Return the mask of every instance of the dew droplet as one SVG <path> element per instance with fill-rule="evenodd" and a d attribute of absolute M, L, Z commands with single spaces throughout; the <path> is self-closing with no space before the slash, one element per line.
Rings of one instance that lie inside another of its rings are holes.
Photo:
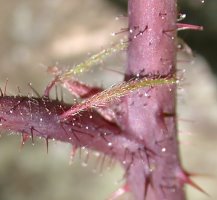
<path fill-rule="evenodd" d="M 109 141 L 108 146 L 112 146 L 112 143 L 110 142 Z"/>
<path fill-rule="evenodd" d="M 178 17 L 177 21 L 181 21 L 186 18 L 186 14 L 181 14 L 180 12 L 179 19 Z"/>
<path fill-rule="evenodd" d="M 81 149 L 84 150 L 87 148 L 84 146 L 82 146 Z"/>
<path fill-rule="evenodd" d="M 177 47 L 178 49 L 182 49 L 182 45 L 180 44 L 178 44 Z"/>
<path fill-rule="evenodd" d="M 149 96 L 148 93 L 145 92 L 144 96 L 147 97 Z"/>
<path fill-rule="evenodd" d="M 122 164 L 125 165 L 126 163 L 125 159 L 123 162 L 122 160 Z"/>
<path fill-rule="evenodd" d="M 162 152 L 166 152 L 166 148 L 165 147 L 161 149 Z"/>

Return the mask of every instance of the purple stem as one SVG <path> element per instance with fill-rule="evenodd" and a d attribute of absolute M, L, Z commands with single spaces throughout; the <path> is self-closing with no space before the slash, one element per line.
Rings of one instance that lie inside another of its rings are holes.
<path fill-rule="evenodd" d="M 139 141 L 156 155 L 147 155 L 141 159 L 134 159 L 133 163 L 130 167 L 127 174 L 127 179 L 128 185 L 136 200 L 158 200 L 162 199 L 173 200 L 184 200 L 185 197 L 182 186 L 176 172 L 181 169 L 180 164 L 177 139 L 176 114 L 176 86 L 172 85 L 158 86 L 147 89 L 141 89 L 135 92 L 130 93 L 123 98 L 122 105 L 123 112 L 119 121 L 129 138 Z M 128 66 L 126 70 L 126 74 L 125 79 L 128 80 L 133 77 L 162 77 L 175 75 L 176 53 L 176 19 L 177 15 L 176 0 L 129 0 L 128 6 L 129 30 Z"/>
<path fill-rule="evenodd" d="M 65 142 L 71 143 L 74 147 L 79 148 L 83 147 L 96 150 L 112 157 L 124 163 L 131 163 L 132 157 L 131 159 L 132 152 L 138 152 L 138 148 L 144 150 L 144 145 L 137 142 L 138 141 L 131 140 L 125 136 L 120 128 L 116 124 L 106 120 L 94 110 L 87 110 L 61 121 L 60 116 L 72 106 L 56 100 L 51 100 L 47 97 L 39 98 L 15 96 L 17 97 L 9 96 L 0 96 L 0 130 L 5 130 L 23 133 L 34 137 L 36 136 L 45 138 L 47 144 L 49 140 L 53 139 Z M 134 153 L 134 157 L 139 157 L 139 153 Z"/>

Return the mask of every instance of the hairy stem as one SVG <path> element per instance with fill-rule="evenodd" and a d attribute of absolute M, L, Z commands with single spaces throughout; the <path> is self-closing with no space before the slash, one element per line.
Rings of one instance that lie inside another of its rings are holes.
<path fill-rule="evenodd" d="M 180 164 L 177 139 L 176 114 L 176 90 L 175 79 L 176 71 L 175 67 L 176 59 L 176 33 L 177 29 L 176 18 L 176 0 L 129 0 L 129 33 L 128 64 L 125 77 L 125 82 L 103 91 L 99 88 L 92 88 L 77 81 L 70 77 L 73 73 L 78 73 L 89 69 L 91 65 L 96 64 L 105 57 L 118 50 L 125 49 L 126 45 L 122 44 L 101 52 L 76 67 L 77 71 L 71 70 L 60 75 L 58 69 L 52 68 L 51 71 L 57 76 L 51 84 L 49 84 L 43 96 L 39 97 L 8 96 L 0 90 L 0 130 L 21 132 L 25 141 L 26 135 L 44 137 L 48 146 L 48 139 L 54 139 L 70 143 L 76 148 L 90 148 L 103 153 L 121 162 L 126 170 L 125 178 L 127 183 L 118 191 L 124 192 L 131 191 L 134 195 L 136 200 L 184 200 L 183 184 L 188 183 L 200 190 L 189 178 L 189 174 L 183 171 Z M 72 93 L 86 100 L 78 104 L 68 105 L 61 101 L 49 99 L 49 93 L 57 80 Z M 94 91 L 93 95 L 90 91 Z"/>
<path fill-rule="evenodd" d="M 134 160 L 127 173 L 127 181 L 130 189 L 134 195 L 136 200 L 157 200 L 161 199 L 174 200 L 181 200 L 185 199 L 181 183 L 177 174 L 181 170 L 179 156 L 177 139 L 176 112 L 175 108 L 176 104 L 176 85 L 164 85 L 162 86 L 155 86 L 148 89 L 140 89 L 123 97 L 122 106 L 124 111 L 119 123 L 122 124 L 128 136 L 138 140 L 154 153 L 154 156 L 146 155 L 146 158 Z M 125 79 L 128 80 L 133 77 L 155 77 L 174 76 L 176 71 L 175 67 L 176 59 L 176 19 L 177 15 L 176 6 L 176 0 L 129 0 L 128 6 L 129 24 L 129 35 L 128 64 Z"/>

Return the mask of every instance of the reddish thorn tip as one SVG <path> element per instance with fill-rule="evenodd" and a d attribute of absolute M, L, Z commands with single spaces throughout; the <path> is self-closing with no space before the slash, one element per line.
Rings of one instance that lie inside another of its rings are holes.
<path fill-rule="evenodd" d="M 129 192 L 129 188 L 127 184 L 124 185 L 111 194 L 111 196 L 106 200 L 115 200 L 119 197 L 123 195 L 124 193 Z"/>
<path fill-rule="evenodd" d="M 199 191 L 210 197 L 210 195 L 203 189 L 190 178 L 190 176 L 194 176 L 196 174 L 192 174 L 187 172 L 183 170 L 181 170 L 177 175 L 177 176 L 182 184 L 187 184 L 193 187 Z"/>

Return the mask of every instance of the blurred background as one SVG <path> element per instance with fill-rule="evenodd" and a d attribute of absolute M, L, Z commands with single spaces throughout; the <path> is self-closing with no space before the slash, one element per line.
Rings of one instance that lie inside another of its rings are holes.
<path fill-rule="evenodd" d="M 0 84 L 3 88 L 8 77 L 9 81 L 7 91 L 10 96 L 18 93 L 17 86 L 19 86 L 21 93 L 25 95 L 33 92 L 27 85 L 30 81 L 36 90 L 41 94 L 52 77 L 46 72 L 48 66 L 57 66 L 65 68 L 72 67 L 94 53 L 112 45 L 116 41 L 126 36 L 126 34 L 114 36 L 110 33 L 117 32 L 122 28 L 127 27 L 127 0 L 82 0 L 78 1 L 58 0 L 43 0 L 39 1 L 29 0 L 22 0 L 18 1 L 10 0 L 5 1 L 0 0 Z M 216 182 L 217 168 L 217 83 L 216 79 L 217 67 L 216 53 L 217 49 L 217 0 L 179 0 L 179 12 L 187 15 L 182 23 L 190 23 L 204 26 L 205 31 L 184 31 L 179 34 L 192 49 L 193 53 L 180 52 L 178 58 L 178 67 L 185 77 L 178 92 L 179 132 L 179 138 L 183 165 L 187 171 L 198 174 L 194 179 L 211 197 L 205 195 L 190 187 L 186 187 L 188 199 L 200 200 L 217 199 Z M 20 152 L 20 136 L 14 133 L 10 134 L 2 133 L 0 141 L 0 200 L 23 200 L 27 199 L 56 200 L 99 200 L 106 199 L 110 193 L 123 183 L 123 172 L 117 163 L 111 170 L 104 165 L 102 171 L 96 163 L 101 156 L 93 151 L 87 166 L 84 162 L 86 152 L 81 152 L 81 156 L 77 155 L 69 166 L 71 146 L 57 142 L 50 142 L 49 151 L 47 155 L 45 142 L 39 139 L 33 147 L 28 141 Z M 110 57 L 102 64 L 96 67 L 95 71 L 82 75 L 80 79 L 92 84 L 105 87 L 121 80 L 123 69 L 126 64 L 125 52 Z M 71 97 L 64 91 L 64 100 L 70 102 Z M 127 195 L 119 199 L 128 199 Z M 110 69 L 115 69 L 116 73 Z"/>

